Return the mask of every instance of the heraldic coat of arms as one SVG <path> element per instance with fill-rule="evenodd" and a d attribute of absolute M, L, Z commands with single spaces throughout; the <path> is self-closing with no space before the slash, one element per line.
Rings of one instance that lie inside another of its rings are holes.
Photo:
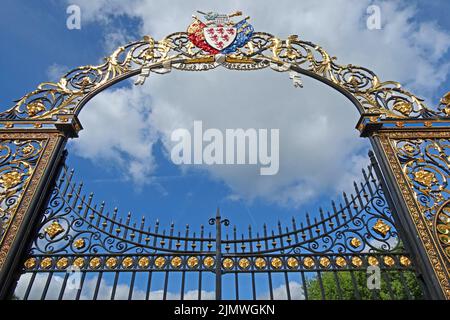
<path fill-rule="evenodd" d="M 239 11 L 229 15 L 212 12 L 205 13 L 200 11 L 197 11 L 207 19 L 205 23 L 195 16 L 193 16 L 194 20 L 189 26 L 187 30 L 190 41 L 197 47 L 213 55 L 220 54 L 229 54 L 244 46 L 251 38 L 254 31 L 252 25 L 248 23 L 249 16 L 235 23 L 230 19 L 234 17 L 243 15 Z"/>

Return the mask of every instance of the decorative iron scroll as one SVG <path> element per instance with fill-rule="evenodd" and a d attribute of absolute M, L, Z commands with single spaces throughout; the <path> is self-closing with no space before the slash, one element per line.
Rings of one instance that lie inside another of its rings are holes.
<path fill-rule="evenodd" d="M 450 188 L 448 179 L 450 178 L 450 139 L 399 139 L 394 142 L 396 151 L 404 172 L 409 179 L 411 186 L 415 193 L 422 213 L 431 226 L 438 210 L 442 205 L 445 200 L 450 198 Z"/>
<path fill-rule="evenodd" d="M 293 71 L 315 76 L 331 84 L 354 97 L 360 104 L 360 112 L 381 114 L 388 118 L 422 118 L 450 116 L 447 100 L 443 100 L 438 110 L 429 109 L 421 99 L 410 92 L 403 89 L 399 83 L 391 81 L 382 82 L 373 72 L 363 67 L 337 64 L 336 59 L 319 46 L 293 35 L 285 39 L 280 39 L 271 34 L 263 32 L 254 32 L 248 24 L 236 25 L 241 31 L 243 39 L 230 50 L 224 50 L 220 54 L 198 43 L 205 39 L 196 40 L 192 29 L 199 22 L 196 17 L 187 32 L 173 33 L 158 42 L 148 35 L 142 39 L 120 47 L 99 66 L 83 66 L 70 71 L 56 83 L 46 82 L 39 85 L 37 89 L 25 95 L 10 109 L 0 114 L 0 120 L 53 120 L 57 114 L 78 114 L 85 103 L 98 92 L 120 80 L 141 73 L 137 83 L 142 84 L 150 73 L 166 73 L 174 69 L 190 71 L 206 71 L 222 66 L 231 70 L 256 70 L 268 67 L 279 72 Z M 297 76 L 291 75 L 295 85 L 302 86 Z"/>
<path fill-rule="evenodd" d="M 27 187 L 43 148 L 44 140 L 18 140 L 2 140 L 0 143 L 0 231 L 0 245 L 2 244 L 4 237 L 17 210 L 17 207 L 21 200 Z"/>
<path fill-rule="evenodd" d="M 211 269 L 216 263 L 214 256 L 216 239 L 201 226 L 199 235 L 190 231 L 188 225 L 183 233 L 176 232 L 173 223 L 168 232 L 160 230 L 159 221 L 152 227 L 146 227 L 144 217 L 139 223 L 133 222 L 129 213 L 124 220 L 118 217 L 118 210 L 106 211 L 104 202 L 99 205 L 93 205 L 93 193 L 87 196 L 82 194 L 82 184 L 73 183 L 73 171 L 69 172 L 64 170 L 58 183 L 53 191 L 25 265 L 26 269 L 41 268 L 45 270 L 52 268 L 63 269 L 72 264 L 94 270 L 101 268 L 140 268 L 152 266 L 157 269 L 167 268 L 178 269 L 183 265 L 189 269 Z M 305 221 L 298 226 L 294 218 L 290 227 L 283 227 L 279 222 L 277 230 L 268 231 L 265 225 L 262 234 L 258 232 L 254 235 L 250 226 L 248 235 L 238 237 L 236 227 L 233 228 L 231 240 L 228 234 L 221 240 L 223 255 L 222 267 L 224 272 L 237 269 L 244 270 L 263 270 L 271 265 L 273 269 L 298 269 L 301 260 L 305 268 L 321 267 L 326 269 L 332 264 L 340 268 L 352 267 L 356 268 L 383 263 L 388 266 L 397 264 L 409 268 L 410 262 L 401 245 L 393 220 L 380 187 L 371 167 L 367 171 L 363 170 L 365 182 L 358 184 L 354 183 L 355 193 L 349 196 L 343 193 L 343 203 L 337 205 L 332 201 L 332 213 L 320 210 L 318 217 L 311 219 L 308 214 Z"/>
<path fill-rule="evenodd" d="M 406 131 L 404 132 L 388 132 L 381 135 L 381 142 L 409 210 L 420 237 L 435 271 L 439 282 L 446 297 L 450 299 L 450 287 L 448 270 L 450 270 L 450 257 L 448 253 L 448 225 L 447 204 L 450 197 L 450 192 L 448 182 L 450 175 L 450 131 L 422 132 Z"/>
<path fill-rule="evenodd" d="M 50 157 L 53 153 L 59 136 L 58 132 L 33 132 L 15 133 L 11 132 L 7 133 L 4 132 L 0 134 L 0 219 L 1 224 L 0 253 L 0 269 L 1 269 L 9 253 L 10 249 L 25 216 L 29 206 L 48 163 Z"/>

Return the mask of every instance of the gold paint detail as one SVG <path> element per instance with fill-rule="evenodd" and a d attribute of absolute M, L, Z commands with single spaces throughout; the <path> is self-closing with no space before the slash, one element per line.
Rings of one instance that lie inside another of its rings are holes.
<path fill-rule="evenodd" d="M 16 171 L 8 171 L 10 172 L 3 173 L 0 177 L 0 184 L 7 190 L 9 190 L 21 183 L 22 177 L 23 176 L 20 172 Z"/>
<path fill-rule="evenodd" d="M 440 209 L 436 215 L 435 224 L 437 238 L 439 239 L 439 245 L 445 256 L 447 261 L 450 263 L 450 201 L 447 201 Z"/>
<path fill-rule="evenodd" d="M 213 267 L 215 263 L 215 259 L 213 257 L 209 256 L 207 257 L 205 257 L 203 261 L 203 265 L 207 268 L 211 268 Z"/>
<path fill-rule="evenodd" d="M 405 256 L 401 256 L 399 260 L 401 265 L 405 267 L 409 267 L 411 264 L 411 262 L 409 258 Z"/>
<path fill-rule="evenodd" d="M 314 267 L 315 263 L 314 260 L 310 257 L 306 257 L 303 261 L 303 265 L 307 268 L 311 268 Z"/>
<path fill-rule="evenodd" d="M 172 258 L 170 263 L 173 268 L 179 268 L 182 264 L 183 261 L 181 257 L 177 256 L 176 256 Z"/>
<path fill-rule="evenodd" d="M 427 171 L 426 171 L 422 169 L 413 173 L 414 179 L 417 182 L 429 188 L 430 188 L 438 182 L 438 181 L 435 174 L 433 172 Z"/>
<path fill-rule="evenodd" d="M 264 269 L 266 267 L 267 263 L 265 259 L 261 257 L 257 257 L 259 258 L 256 258 L 254 263 L 256 267 L 256 268 L 260 269 Z"/>
<path fill-rule="evenodd" d="M 379 264 L 379 262 L 377 258 L 373 256 L 368 257 L 368 261 L 367 259 L 369 265 L 372 266 L 378 266 Z"/>
<path fill-rule="evenodd" d="M 52 266 L 53 262 L 53 260 L 51 258 L 47 257 L 42 260 L 41 259 L 40 265 L 42 269 L 48 269 Z"/>
<path fill-rule="evenodd" d="M 197 267 L 199 263 L 199 259 L 197 257 L 193 256 L 192 256 L 187 259 L 187 264 L 189 268 L 195 268 Z"/>
<path fill-rule="evenodd" d="M 293 257 L 289 257 L 287 260 L 287 266 L 291 269 L 295 269 L 299 267 L 299 260 L 297 258 Z"/>
<path fill-rule="evenodd" d="M 161 256 L 157 257 L 154 261 L 154 265 L 158 268 L 163 268 L 166 262 L 166 259 L 164 257 Z"/>
<path fill-rule="evenodd" d="M 106 261 L 105 264 L 109 269 L 113 269 L 117 267 L 118 262 L 117 258 L 113 257 L 109 257 Z"/>
<path fill-rule="evenodd" d="M 242 269 L 247 269 L 249 268 L 251 263 L 250 263 L 249 259 L 245 258 L 241 258 L 240 260 L 239 258 L 239 267 Z"/>
<path fill-rule="evenodd" d="M 282 267 L 283 263 L 281 259 L 277 257 L 275 257 L 271 259 L 271 266 L 275 269 L 280 269 Z"/>
<path fill-rule="evenodd" d="M 331 262 L 329 258 L 327 257 L 321 257 L 319 260 L 319 264 L 324 268 L 328 268 L 330 266 Z"/>
<path fill-rule="evenodd" d="M 338 267 L 342 267 L 341 268 L 346 266 L 347 264 L 347 262 L 345 258 L 340 256 L 335 259 L 335 263 Z"/>
<path fill-rule="evenodd" d="M 122 261 L 122 266 L 126 269 L 127 269 L 133 266 L 134 262 L 133 258 L 129 257 L 125 257 Z"/>
<path fill-rule="evenodd" d="M 363 265 L 363 261 L 360 257 L 356 256 L 354 256 L 353 258 L 352 256 L 351 262 L 354 267 L 361 267 Z"/>
<path fill-rule="evenodd" d="M 361 243 L 361 241 L 357 238 L 355 237 L 351 239 L 350 243 L 353 248 L 357 248 L 360 247 Z"/>
<path fill-rule="evenodd" d="M 395 259 L 390 256 L 385 256 L 383 259 L 384 264 L 389 267 L 391 267 L 395 265 Z"/>
<path fill-rule="evenodd" d="M 85 247 L 85 242 L 84 238 L 79 238 L 75 240 L 74 240 L 73 244 L 76 249 L 81 249 Z"/>
<path fill-rule="evenodd" d="M 54 220 L 45 230 L 46 234 L 51 238 L 49 239 L 54 239 L 56 236 L 65 231 L 63 227 L 61 226 L 57 220 Z"/>
<path fill-rule="evenodd" d="M 36 259 L 34 257 L 30 257 L 32 258 L 29 258 L 25 261 L 24 266 L 27 269 L 33 269 L 36 265 Z"/>
<path fill-rule="evenodd" d="M 95 257 L 91 259 L 89 265 L 92 269 L 98 269 L 96 268 L 100 267 L 101 263 L 101 259 L 99 257 Z"/>
<path fill-rule="evenodd" d="M 68 258 L 64 257 L 63 257 L 59 259 L 58 258 L 56 265 L 58 269 L 64 269 L 68 266 L 69 262 Z"/>
<path fill-rule="evenodd" d="M 390 226 L 385 223 L 382 219 L 378 219 L 374 226 L 372 228 L 376 233 L 384 237 L 386 237 L 386 236 L 390 230 Z"/>
<path fill-rule="evenodd" d="M 411 103 L 402 100 L 397 102 L 396 102 L 393 107 L 393 111 L 394 110 L 400 113 L 404 116 L 409 116 L 413 110 Z"/>
<path fill-rule="evenodd" d="M 84 258 L 80 257 L 76 258 L 73 262 L 72 265 L 78 268 L 82 268 L 85 264 L 85 262 Z"/>
<path fill-rule="evenodd" d="M 149 258 L 144 256 L 145 257 L 140 257 L 138 261 L 138 266 L 142 269 L 148 268 L 150 265 L 150 260 Z"/>
<path fill-rule="evenodd" d="M 222 263 L 222 264 L 225 269 L 232 269 L 234 265 L 234 261 L 233 260 L 229 258 L 225 258 Z"/>

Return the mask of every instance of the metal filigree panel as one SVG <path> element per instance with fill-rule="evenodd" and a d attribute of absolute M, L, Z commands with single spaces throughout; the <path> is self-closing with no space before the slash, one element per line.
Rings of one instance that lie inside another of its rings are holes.
<path fill-rule="evenodd" d="M 396 179 L 412 217 L 418 233 L 441 286 L 446 297 L 450 299 L 450 285 L 449 281 L 450 259 L 448 252 L 448 225 L 446 204 L 450 197 L 448 182 L 450 175 L 450 131 L 443 131 L 413 132 L 389 132 L 381 134 L 381 141 Z"/>
<path fill-rule="evenodd" d="M 398 277 L 402 272 L 414 272 L 411 259 L 401 243 L 393 218 L 379 182 L 371 165 L 367 170 L 363 170 L 363 182 L 354 184 L 354 194 L 343 194 L 342 201 L 332 202 L 329 211 L 321 209 L 313 216 L 308 215 L 298 224 L 294 217 L 290 226 L 282 226 L 281 221 L 273 230 L 264 225 L 262 232 L 254 232 L 250 225 L 247 234 L 238 234 L 237 226 L 230 228 L 228 220 L 218 217 L 211 219 L 209 224 L 216 227 L 215 233 L 200 225 L 200 233 L 193 232 L 188 225 L 184 231 L 176 231 L 173 223 L 168 231 L 161 229 L 158 221 L 152 226 L 147 226 L 144 218 L 138 222 L 134 222 L 130 214 L 124 217 L 119 216 L 117 209 L 109 211 L 104 202 L 94 205 L 93 194 L 84 195 L 82 189 L 83 185 L 73 182 L 73 173 L 64 169 L 50 197 L 22 270 L 24 277 L 33 276 L 22 298 L 28 299 L 35 277 L 46 277 L 47 289 L 51 282 L 51 274 L 57 275 L 72 268 L 80 270 L 84 279 L 87 274 L 98 274 L 95 298 L 104 274 L 113 274 L 116 285 L 120 273 L 132 273 L 132 280 L 140 273 L 148 274 L 150 280 L 154 272 L 165 274 L 164 291 L 166 296 L 169 273 L 182 273 L 182 287 L 184 287 L 186 273 L 197 273 L 201 280 L 204 272 L 214 274 L 217 279 L 228 279 L 227 275 L 234 277 L 237 298 L 239 294 L 239 276 L 246 274 L 252 277 L 251 287 L 256 300 L 256 275 L 267 275 L 271 286 L 272 274 L 283 274 L 286 281 L 286 292 L 290 292 L 290 278 L 300 275 L 304 293 L 307 292 L 312 278 L 319 278 L 328 273 L 350 273 L 352 277 L 364 275 L 368 267 L 378 266 L 383 273 L 383 280 L 390 286 L 390 276 Z M 354 297 L 358 298 L 358 291 L 363 288 L 354 287 Z M 202 292 L 202 281 L 199 279 L 198 292 Z M 58 296 L 64 297 L 64 286 Z M 45 289 L 41 295 L 45 298 L 47 294 Z M 128 286 L 135 286 L 133 281 Z"/>
<path fill-rule="evenodd" d="M 9 249 L 15 237 L 30 203 L 39 182 L 46 167 L 49 158 L 55 147 L 58 134 L 40 133 L 31 133 L 0 133 L 0 219 L 1 223 L 0 254 L 0 270 L 8 254 Z"/>

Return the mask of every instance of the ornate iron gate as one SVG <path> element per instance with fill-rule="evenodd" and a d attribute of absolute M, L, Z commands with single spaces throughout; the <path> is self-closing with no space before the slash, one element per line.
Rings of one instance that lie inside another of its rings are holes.
<path fill-rule="evenodd" d="M 386 291 L 388 297 L 415 298 L 421 295 L 409 272 L 415 271 L 423 287 L 424 296 L 433 299 L 450 299 L 450 193 L 448 185 L 450 162 L 450 92 L 445 95 L 436 109 L 428 108 L 422 100 L 393 81 L 382 82 L 371 70 L 353 65 L 341 65 L 321 47 L 293 35 L 284 40 L 267 33 L 254 31 L 246 18 L 233 25 L 231 18 L 241 14 L 230 15 L 205 14 L 213 25 L 216 18 L 229 24 L 235 39 L 222 49 L 211 47 L 202 31 L 207 25 L 195 17 L 187 31 L 174 33 L 159 41 L 148 36 L 119 48 L 100 65 L 79 67 L 69 72 L 57 83 L 45 82 L 18 100 L 14 106 L 0 114 L 0 299 L 14 294 L 19 298 L 66 298 L 69 268 L 79 269 L 81 287 L 92 284 L 93 299 L 103 297 L 102 284 L 112 280 L 107 296 L 112 298 L 123 287 L 120 275 L 129 274 L 127 298 L 135 298 L 134 287 L 144 283 L 136 278 L 147 275 L 146 288 L 140 288 L 142 298 L 150 298 L 157 294 L 169 299 L 178 291 L 178 298 L 186 298 L 184 288 L 194 287 L 188 298 L 277 298 L 281 289 L 285 298 L 317 298 L 384 298 Z M 130 215 L 121 219 L 115 211 L 111 212 L 103 205 L 93 205 L 93 195 L 83 196 L 81 186 L 73 183 L 71 174 L 61 169 L 64 148 L 69 138 L 76 138 L 82 127 L 77 116 L 90 99 L 113 84 L 133 76 L 140 76 L 135 84 L 142 84 L 151 73 L 160 74 L 175 70 L 206 71 L 219 67 L 234 70 L 256 70 L 268 68 L 278 72 L 289 72 L 295 86 L 301 87 L 300 74 L 314 78 L 339 91 L 353 103 L 361 116 L 357 126 L 361 136 L 369 138 L 379 164 L 379 169 L 374 157 L 361 185 L 355 185 L 354 193 L 331 207 L 330 212 L 319 210 L 318 215 L 287 226 L 277 225 L 275 229 L 251 230 L 238 236 L 237 229 L 229 230 L 228 221 L 218 216 L 210 221 L 214 226 L 202 227 L 194 233 L 189 229 L 176 231 L 175 226 L 161 231 L 159 225 L 132 221 Z M 361 284 L 361 274 L 371 267 L 379 267 L 382 272 L 382 292 L 366 291 Z M 180 275 L 180 289 L 174 291 L 168 281 Z M 214 288 L 206 288 L 204 277 L 214 277 Z M 163 276 L 161 290 L 153 286 L 158 276 Z M 192 274 L 198 275 L 195 287 L 187 278 Z M 403 241 L 396 247 L 391 239 L 398 239 L 399 233 Z M 83 298 L 83 290 L 78 290 L 74 298 Z M 36 294 L 34 289 L 40 281 L 42 290 Z M 268 284 L 267 290 L 258 290 L 259 284 Z M 60 289 L 52 289 L 55 281 L 61 284 Z"/>
<path fill-rule="evenodd" d="M 231 229 L 229 221 L 221 217 L 218 210 L 216 217 L 209 220 L 209 225 L 215 226 L 215 231 L 201 225 L 198 233 L 190 231 L 190 226 L 177 232 L 173 223 L 167 231 L 162 230 L 158 222 L 148 227 L 143 217 L 141 221 L 133 221 L 130 214 L 123 218 L 116 210 L 109 211 L 104 202 L 94 205 L 93 194 L 83 195 L 82 184 L 73 182 L 73 172 L 64 167 L 44 210 L 21 270 L 21 275 L 13 296 L 20 299 L 170 299 L 221 299 L 224 293 L 228 299 L 388 299 L 416 299 L 422 297 L 422 292 L 416 280 L 409 255 L 401 243 L 381 182 L 377 176 L 380 172 L 372 154 L 373 163 L 363 173 L 363 182 L 354 184 L 354 193 L 348 195 L 344 193 L 340 203 L 331 202 L 331 211 L 319 210 L 318 215 L 308 216 L 299 224 L 294 217 L 290 225 L 284 226 L 279 222 L 275 229 L 264 226 L 260 233 L 248 228 L 248 232 L 238 235 L 236 226 Z M 379 289 L 370 290 L 368 276 L 379 271 Z M 197 283 L 188 291 L 186 287 L 186 273 L 196 274 Z M 179 287 L 171 291 L 170 281 L 177 272 L 180 276 L 175 280 Z M 204 290 L 205 274 L 212 276 L 208 280 L 212 291 Z M 126 282 L 119 283 L 119 275 L 130 274 Z M 154 285 L 158 273 L 163 280 L 160 287 Z M 267 284 L 267 288 L 261 290 L 261 283 Z M 242 277 L 249 277 L 243 286 Z"/>

